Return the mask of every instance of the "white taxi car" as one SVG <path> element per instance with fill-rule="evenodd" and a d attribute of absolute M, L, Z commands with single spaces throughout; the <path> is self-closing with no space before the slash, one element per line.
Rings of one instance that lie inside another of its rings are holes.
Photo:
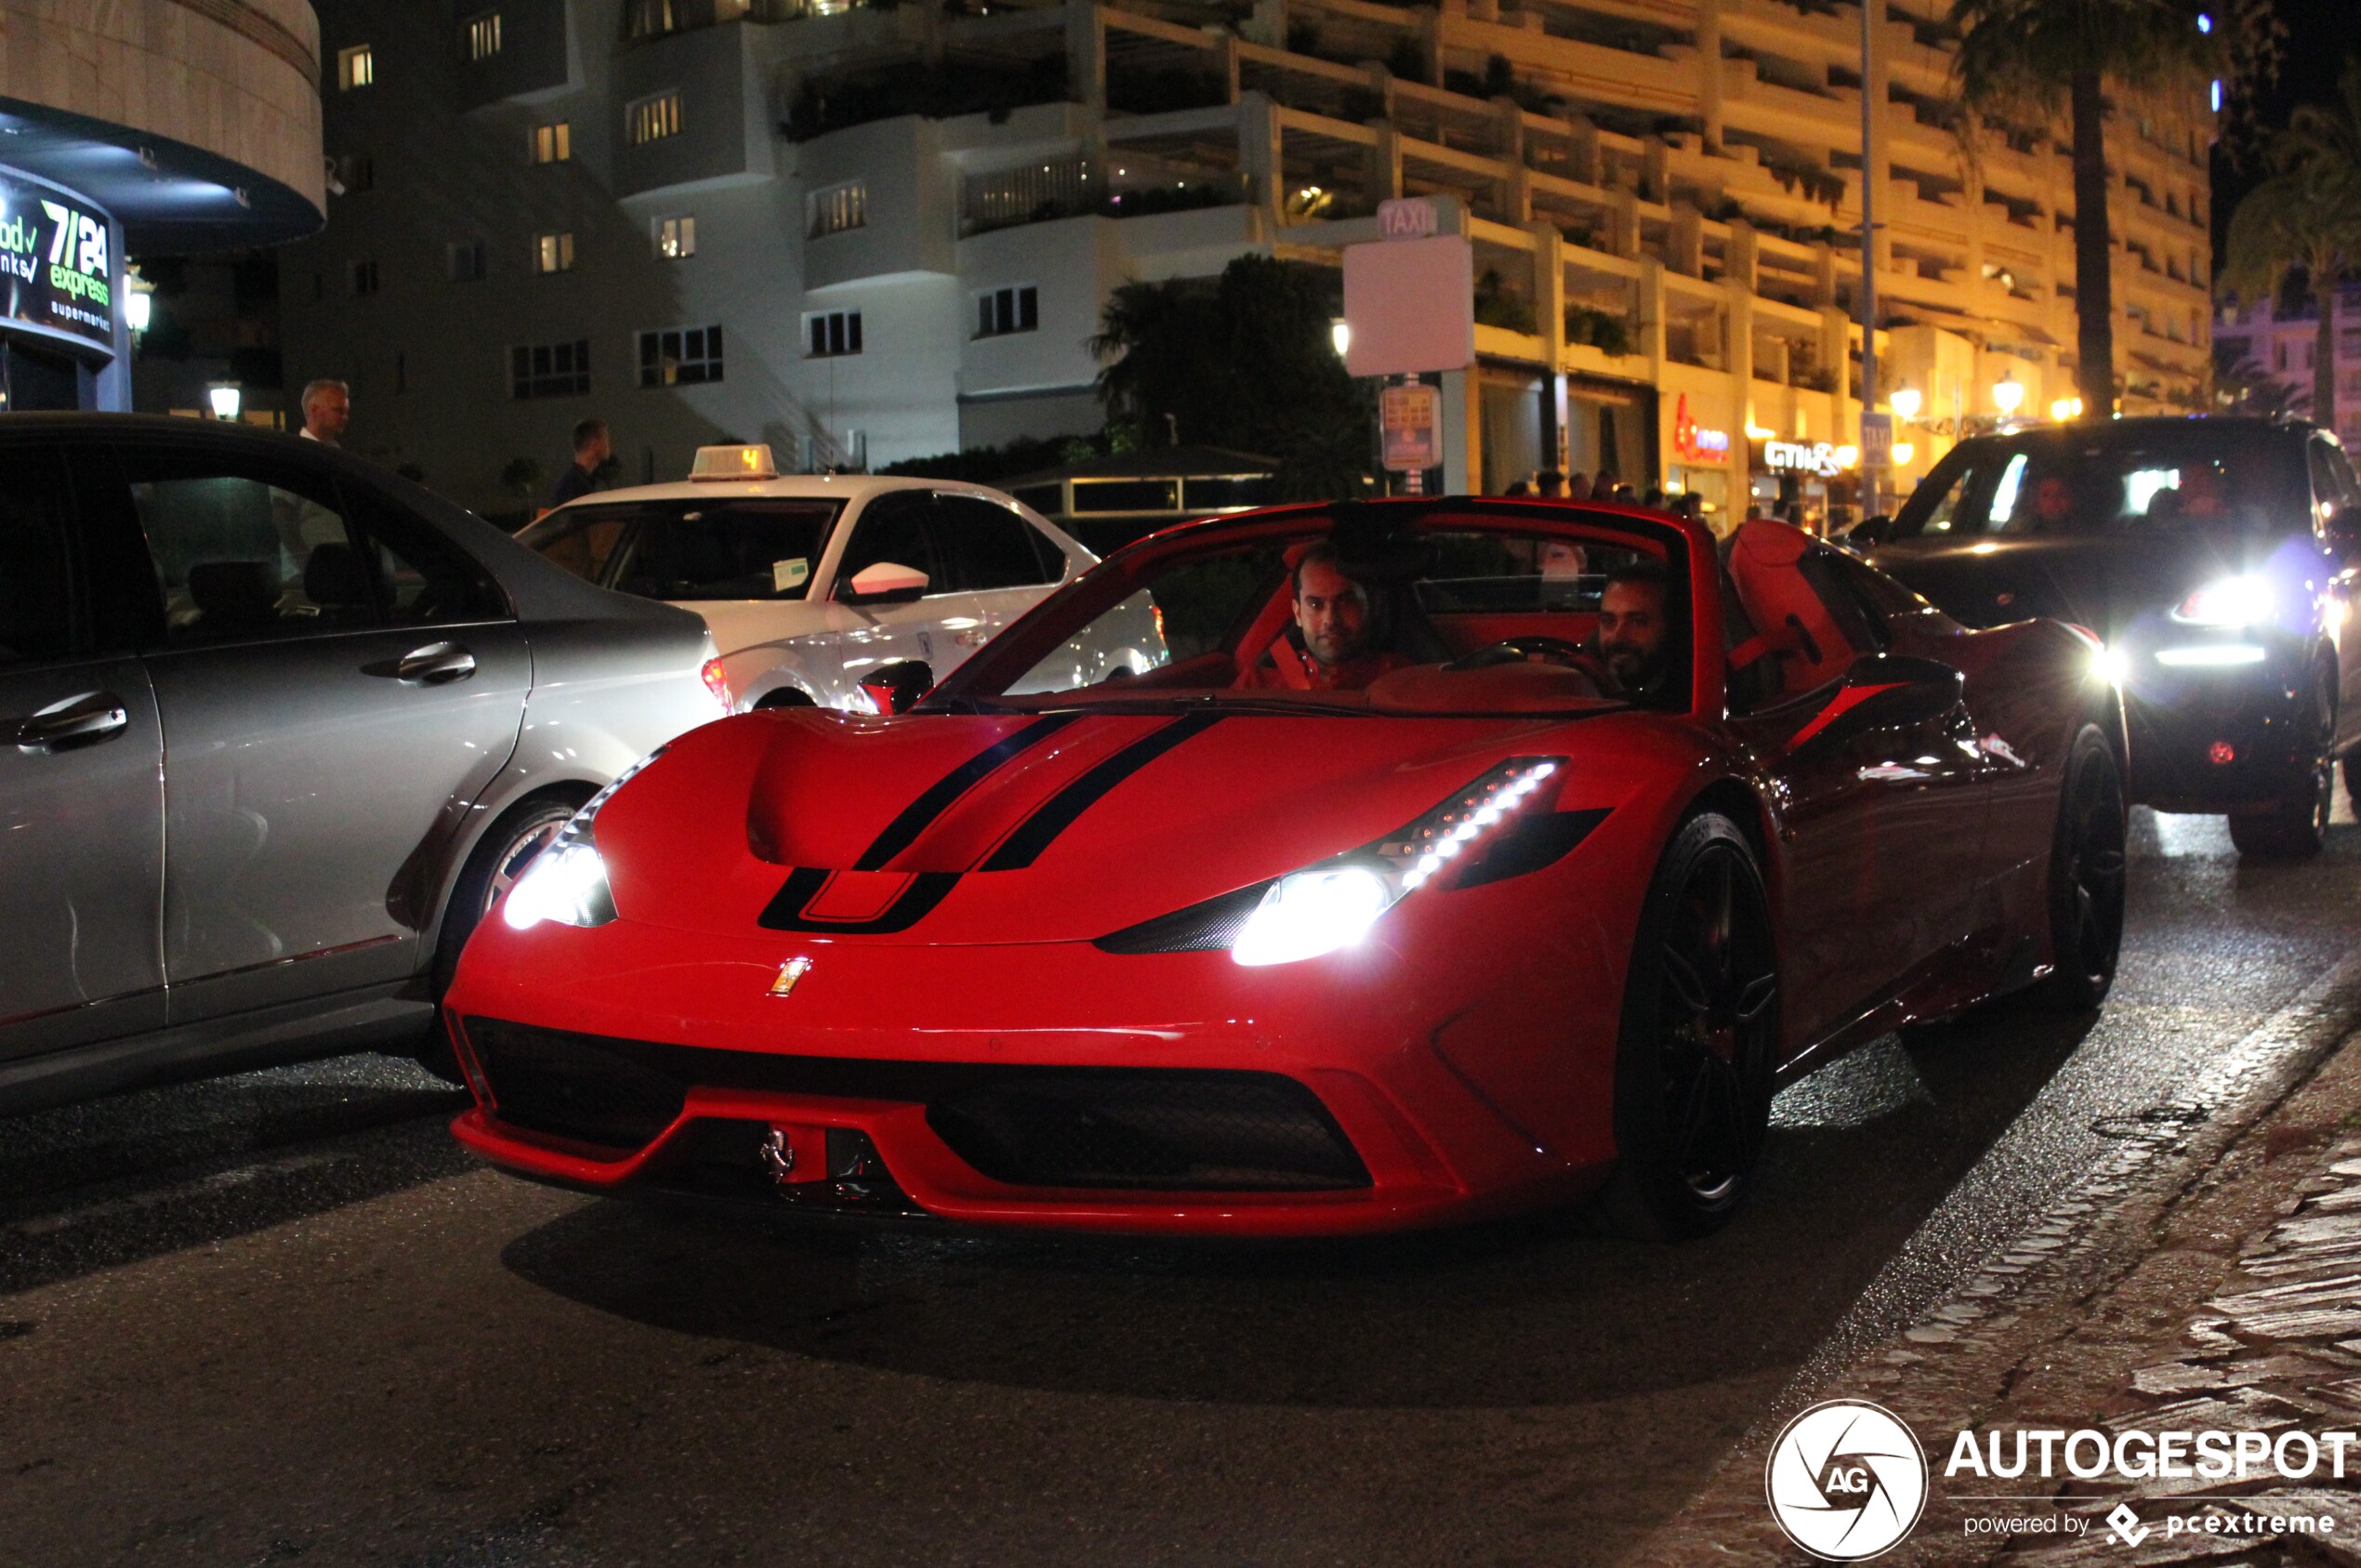
<path fill-rule="evenodd" d="M 733 711 L 807 704 L 868 712 L 877 703 L 861 682 L 889 666 L 924 663 L 929 683 L 948 674 L 986 640 L 1065 580 L 1096 562 L 1089 551 L 1000 491 L 948 481 L 849 475 L 778 475 L 767 445 L 702 447 L 687 482 L 599 492 L 550 512 L 520 534 L 521 542 L 596 585 L 696 611 L 710 627 L 719 656 L 706 666 L 706 682 Z M 1145 671 L 1167 656 L 1157 626 L 1143 615 L 1126 646 L 1067 651 L 1096 679 L 1120 667 Z"/>

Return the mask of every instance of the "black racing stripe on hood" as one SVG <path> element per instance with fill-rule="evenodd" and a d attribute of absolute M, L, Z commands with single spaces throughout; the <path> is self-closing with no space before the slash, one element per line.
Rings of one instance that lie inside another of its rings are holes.
<path fill-rule="evenodd" d="M 824 868 L 797 867 L 758 919 L 763 929 L 842 934 L 890 934 L 908 929 L 935 907 L 959 880 L 959 873 L 924 873 L 915 876 L 901 894 L 882 914 L 865 920 L 830 920 L 807 917 L 802 912 L 826 885 L 833 874 Z"/>
<path fill-rule="evenodd" d="M 1049 715 L 999 741 L 954 770 L 914 799 L 880 834 L 854 863 L 853 870 L 878 871 L 904 850 L 956 801 L 991 773 L 1074 721 L 1079 714 Z"/>
<path fill-rule="evenodd" d="M 1198 714 L 1185 717 L 1149 734 L 1101 761 L 1056 794 L 1020 824 L 983 863 L 981 869 L 987 872 L 1029 867 L 1044 849 L 1094 804 L 1145 766 L 1220 721 L 1223 715 Z"/>

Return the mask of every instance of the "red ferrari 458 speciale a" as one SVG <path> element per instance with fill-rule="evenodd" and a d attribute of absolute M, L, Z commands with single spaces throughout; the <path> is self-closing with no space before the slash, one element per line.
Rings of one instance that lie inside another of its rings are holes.
<path fill-rule="evenodd" d="M 1727 1218 L 1758 1166 L 1774 1088 L 1857 1042 L 2014 991 L 2085 1009 L 2107 992 L 2119 947 L 2124 881 L 2122 709 L 2087 632 L 2044 620 L 1972 632 L 1860 561 L 1779 523 L 1748 522 L 1724 545 L 1698 524 L 1630 507 L 1453 498 L 1281 508 L 1182 525 L 1128 547 L 1063 586 L 913 705 L 921 668 L 874 671 L 880 714 L 786 708 L 723 719 L 676 740 L 581 810 L 471 939 L 447 998 L 447 1027 L 476 1100 L 455 1135 L 502 1167 L 585 1189 L 750 1197 L 767 1206 L 993 1225 L 1228 1235 L 1342 1233 L 1425 1226 L 1569 1202 L 1604 1187 L 1608 1211 L 1656 1234 L 1697 1234 Z"/>

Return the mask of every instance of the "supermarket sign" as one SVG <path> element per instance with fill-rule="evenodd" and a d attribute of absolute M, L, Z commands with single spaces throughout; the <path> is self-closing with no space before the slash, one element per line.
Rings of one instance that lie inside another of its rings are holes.
<path fill-rule="evenodd" d="M 60 188 L 0 174 L 0 289 L 5 289 L 6 322 L 71 337 L 112 353 L 116 318 L 110 221 L 105 214 Z"/>

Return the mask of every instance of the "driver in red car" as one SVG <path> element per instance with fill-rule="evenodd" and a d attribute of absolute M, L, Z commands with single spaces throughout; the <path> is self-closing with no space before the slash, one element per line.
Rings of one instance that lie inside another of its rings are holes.
<path fill-rule="evenodd" d="M 1373 605 L 1367 586 L 1342 573 L 1335 545 L 1325 541 L 1312 547 L 1297 562 L 1293 574 L 1293 612 L 1303 652 L 1299 655 L 1288 639 L 1273 643 L 1269 664 L 1257 665 L 1250 684 L 1257 688 L 1326 691 L 1361 691 L 1381 676 L 1410 663 L 1389 651 L 1369 651 Z"/>
<path fill-rule="evenodd" d="M 1603 592 L 1597 631 L 1597 660 L 1606 674 L 1605 693 L 1640 705 L 1656 705 L 1664 695 L 1669 671 L 1668 613 L 1669 580 L 1665 568 L 1654 560 L 1639 560 L 1611 572 Z"/>

